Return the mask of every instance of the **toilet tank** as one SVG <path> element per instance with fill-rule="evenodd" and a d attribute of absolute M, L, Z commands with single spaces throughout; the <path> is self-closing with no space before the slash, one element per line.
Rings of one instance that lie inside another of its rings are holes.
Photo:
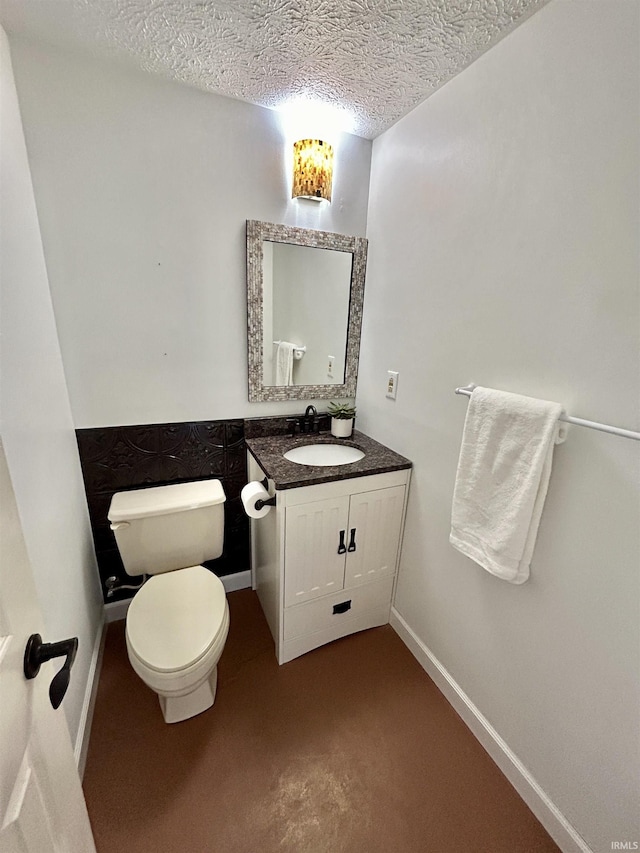
<path fill-rule="evenodd" d="M 130 575 L 157 574 L 201 564 L 205 561 L 217 558 L 222 554 L 224 535 L 224 510 L 225 494 L 220 480 L 213 479 L 164 486 L 139 489 L 113 494 L 108 516 L 126 572 Z"/>

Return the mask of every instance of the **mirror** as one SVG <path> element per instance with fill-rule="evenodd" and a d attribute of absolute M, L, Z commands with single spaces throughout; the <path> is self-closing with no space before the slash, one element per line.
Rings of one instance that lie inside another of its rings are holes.
<path fill-rule="evenodd" d="M 367 246 L 367 239 L 257 221 L 247 220 L 248 347 L 249 401 L 272 401 L 355 397 L 356 390 Z"/>

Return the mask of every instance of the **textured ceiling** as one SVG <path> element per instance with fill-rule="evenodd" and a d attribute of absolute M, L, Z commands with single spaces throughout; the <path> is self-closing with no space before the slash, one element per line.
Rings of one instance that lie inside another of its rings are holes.
<path fill-rule="evenodd" d="M 133 62 L 140 68 L 213 92 L 269 107 L 277 107 L 292 99 L 311 98 L 347 111 L 353 119 L 351 132 L 373 139 L 489 48 L 549 0 L 198 0 L 1 0 L 0 19 L 8 32 L 27 35 L 55 44 Z"/>

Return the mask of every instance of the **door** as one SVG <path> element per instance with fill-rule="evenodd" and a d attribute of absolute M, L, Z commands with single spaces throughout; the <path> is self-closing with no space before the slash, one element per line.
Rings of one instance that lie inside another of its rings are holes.
<path fill-rule="evenodd" d="M 286 511 L 285 554 L 285 608 L 342 589 L 344 581 L 344 564 L 346 549 L 346 537 L 349 508 L 349 496 L 344 496 L 290 507 Z"/>
<path fill-rule="evenodd" d="M 347 588 L 388 577 L 394 575 L 400 539 L 405 489 L 402 485 L 358 494 L 351 495 L 348 531 L 348 543 L 344 583 Z"/>
<path fill-rule="evenodd" d="M 45 633 L 3 448 L 0 442 L 0 539 L 2 543 L 2 558 L 0 562 L 0 849 L 5 853 L 96 853 L 63 709 L 53 710 L 49 698 L 49 684 L 63 662 L 59 659 L 43 664 L 37 677 L 27 681 L 22 668 L 27 639 L 34 633 Z M 63 640 L 44 636 L 45 641 Z"/>

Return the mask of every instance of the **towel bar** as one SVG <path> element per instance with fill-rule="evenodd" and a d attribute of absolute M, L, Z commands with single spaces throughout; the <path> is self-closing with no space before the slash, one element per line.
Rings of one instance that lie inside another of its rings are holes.
<path fill-rule="evenodd" d="M 627 438 L 640 441 L 640 432 L 638 432 L 579 418 L 563 415 L 558 419 L 564 422 L 597 430 Z M 463 396 L 471 397 L 472 392 L 476 386 L 474 383 L 463 387 L 459 387 L 455 389 L 455 393 Z"/>
<path fill-rule="evenodd" d="M 295 352 L 306 353 L 307 349 L 306 345 L 300 345 L 302 346 L 294 345 L 293 348 Z M 273 342 L 274 345 L 278 345 L 282 343 L 282 341 L 278 340 L 274 341 Z"/>

